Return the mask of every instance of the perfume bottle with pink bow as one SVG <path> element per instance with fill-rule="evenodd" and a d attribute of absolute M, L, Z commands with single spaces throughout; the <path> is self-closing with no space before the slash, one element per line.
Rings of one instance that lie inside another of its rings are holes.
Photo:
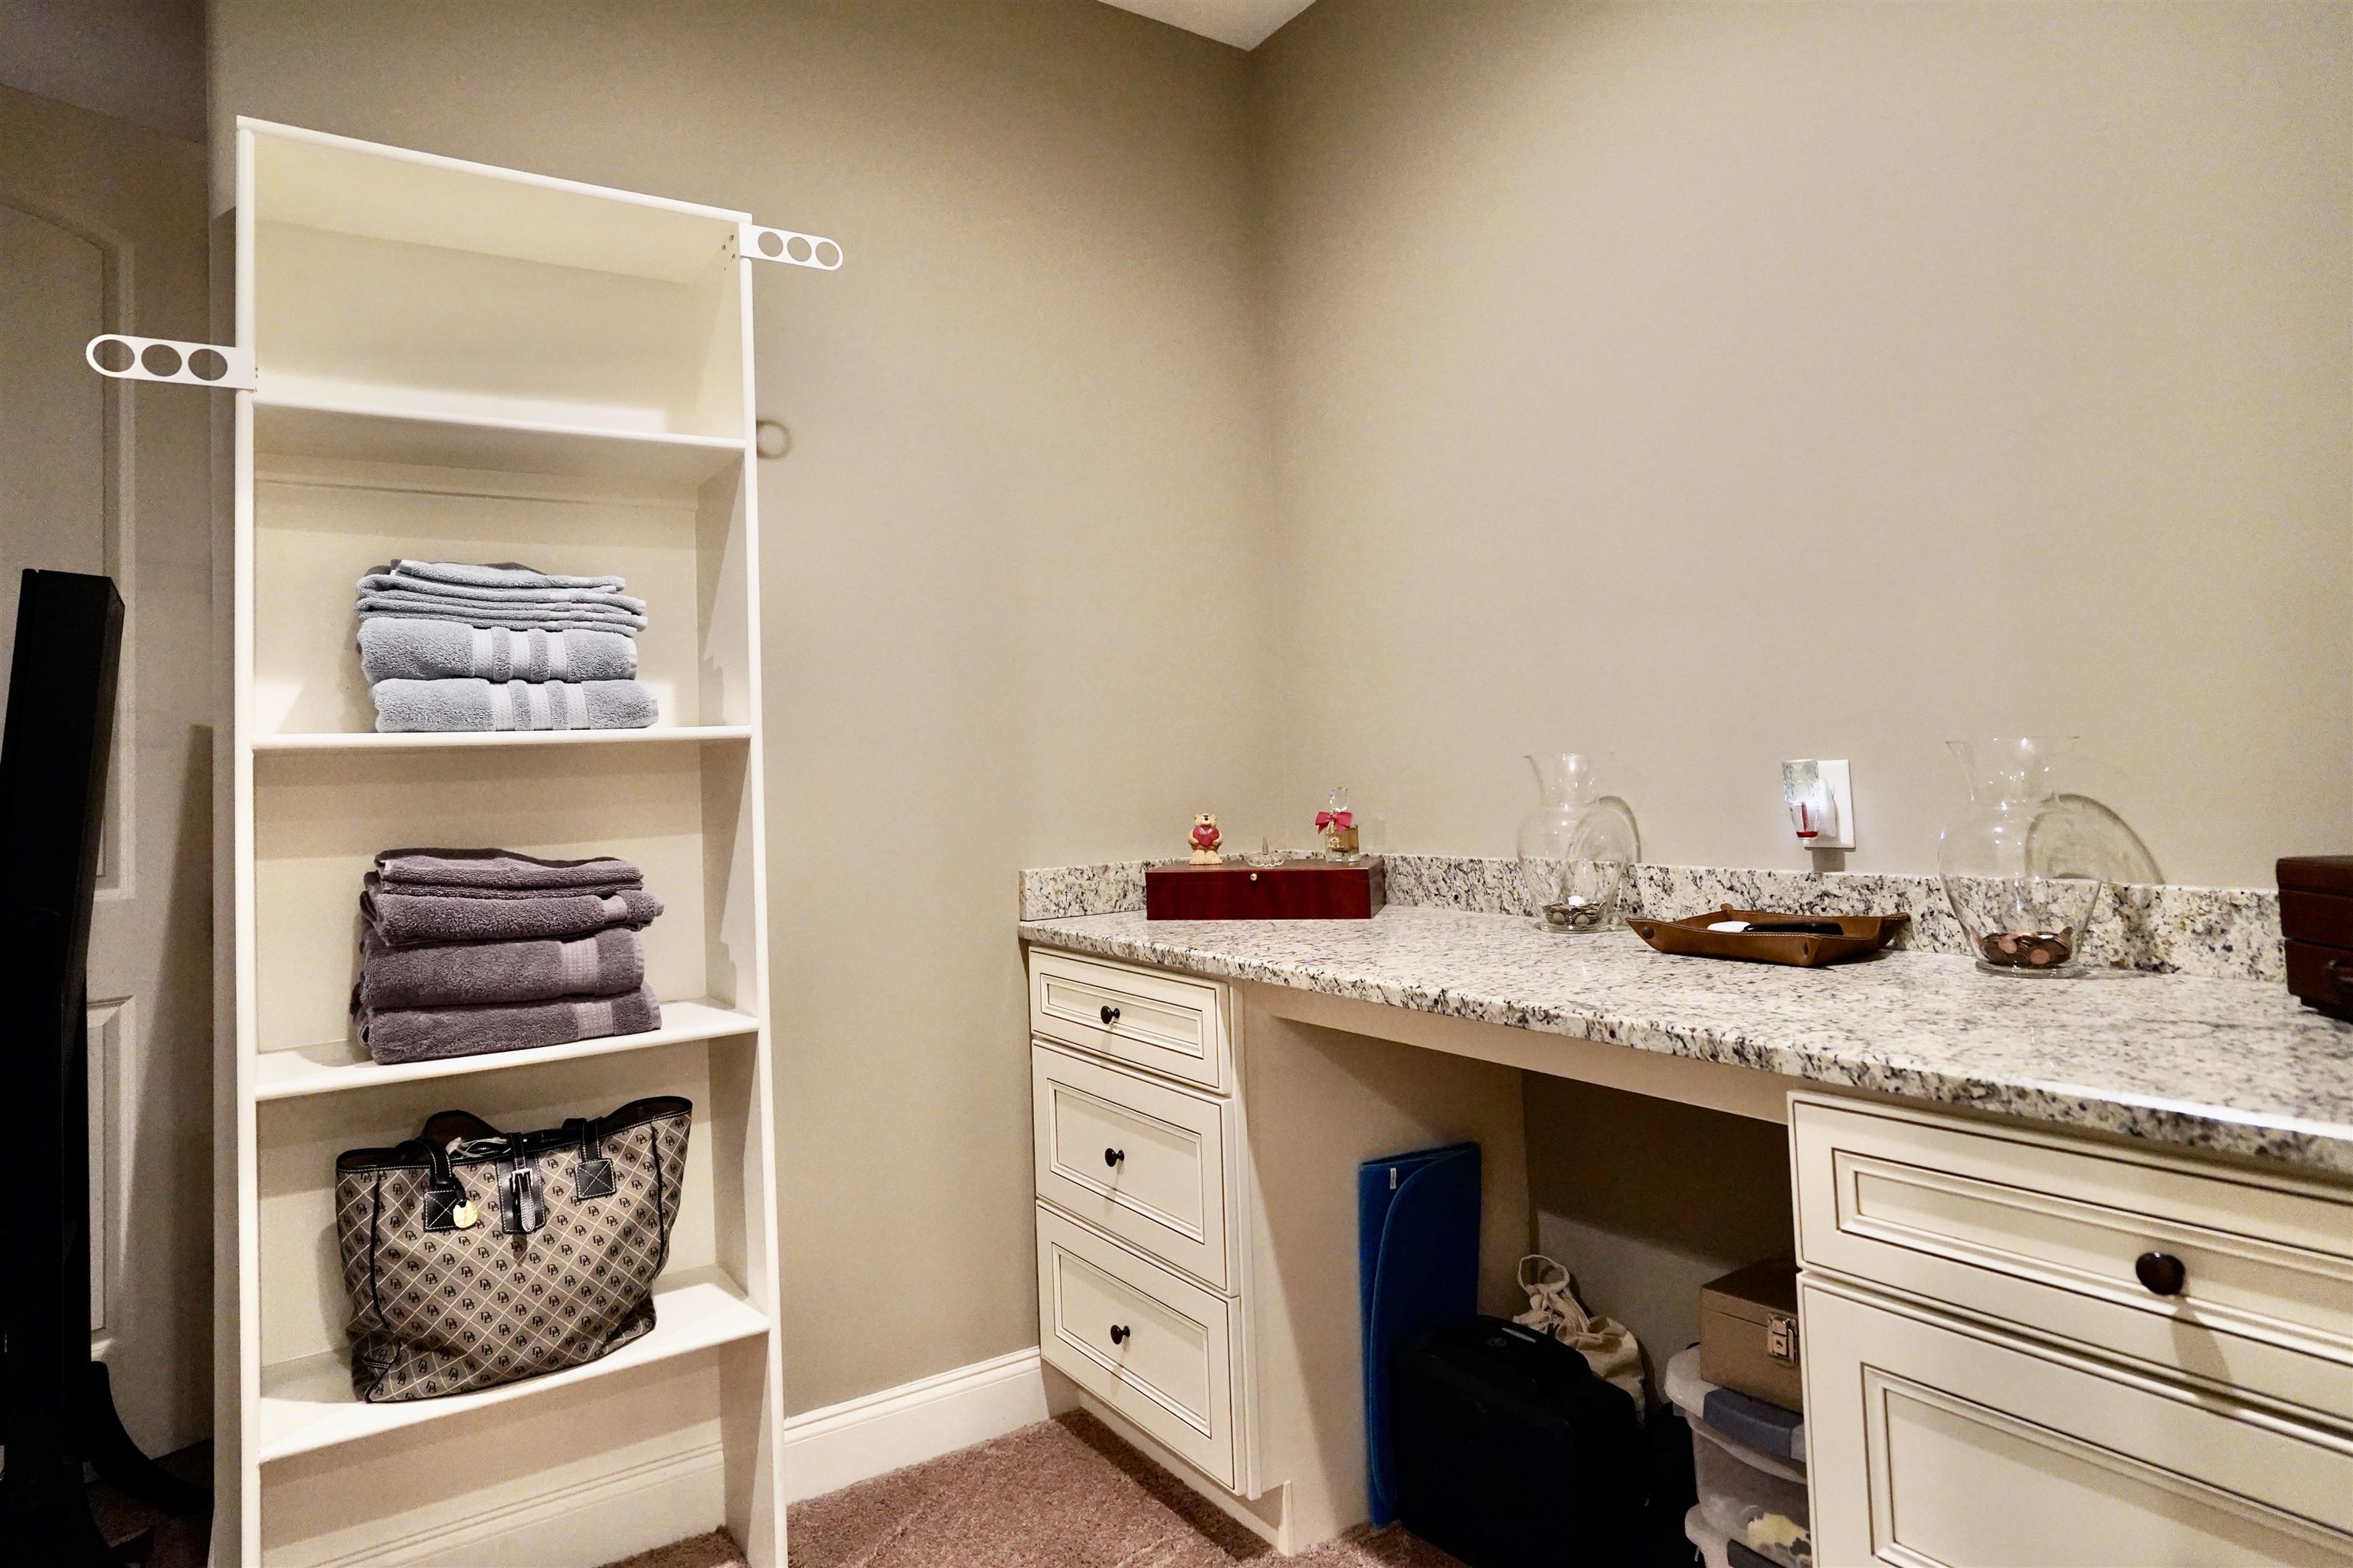
<path fill-rule="evenodd" d="M 1345 787 L 1335 786 L 1331 791 L 1326 808 L 1315 815 L 1315 826 L 1321 837 L 1325 855 L 1332 859 L 1351 859 L 1359 853 L 1359 833 L 1354 811 L 1348 808 L 1348 792 Z"/>

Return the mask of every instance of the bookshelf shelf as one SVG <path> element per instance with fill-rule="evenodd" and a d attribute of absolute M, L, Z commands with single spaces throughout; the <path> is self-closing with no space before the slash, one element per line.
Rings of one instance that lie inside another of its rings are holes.
<path fill-rule="evenodd" d="M 261 462 L 297 458 L 693 486 L 742 465 L 744 441 L 733 437 L 574 424 L 539 416 L 530 408 L 504 416 L 473 408 L 432 410 L 424 394 L 371 387 L 322 387 L 296 384 L 292 377 L 271 376 L 256 393 L 255 445 Z"/>
<path fill-rule="evenodd" d="M 768 1332 L 771 1319 L 750 1301 L 742 1286 L 717 1268 L 668 1274 L 655 1290 L 656 1329 L 601 1360 L 548 1375 L 469 1394 L 397 1404 L 368 1404 L 353 1398 L 347 1359 L 336 1352 L 323 1352 L 263 1368 L 259 1459 L 263 1465 L 305 1453 L 369 1439 L 557 1391 Z"/>
<path fill-rule="evenodd" d="M 661 1026 L 656 1030 L 527 1050 L 386 1065 L 375 1064 L 357 1042 L 342 1039 L 260 1054 L 255 1071 L 256 1099 L 267 1101 L 465 1076 L 481 1073 L 530 1067 L 682 1044 L 757 1034 L 760 1020 L 703 999 L 661 1002 Z"/>
<path fill-rule="evenodd" d="M 257 736 L 253 744 L 256 752 L 343 752 L 364 753 L 396 751 L 679 745 L 741 744 L 752 738 L 751 726 L 658 726 L 643 729 L 461 733 L 297 732 Z"/>

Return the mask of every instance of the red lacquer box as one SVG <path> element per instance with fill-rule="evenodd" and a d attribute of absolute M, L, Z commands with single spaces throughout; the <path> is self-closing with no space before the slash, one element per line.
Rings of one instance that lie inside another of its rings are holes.
<path fill-rule="evenodd" d="M 1251 866 L 1237 861 L 1216 866 L 1197 866 L 1182 862 L 1145 869 L 1145 913 L 1150 920 L 1300 919 L 1369 919 L 1385 903 L 1385 874 L 1381 857 L 1369 854 L 1345 861 L 1289 860 L 1276 866 Z"/>
<path fill-rule="evenodd" d="M 2353 1021 L 2353 855 L 2284 857 L 2276 864 L 2288 988 L 2307 1005 L 2337 1018 Z"/>

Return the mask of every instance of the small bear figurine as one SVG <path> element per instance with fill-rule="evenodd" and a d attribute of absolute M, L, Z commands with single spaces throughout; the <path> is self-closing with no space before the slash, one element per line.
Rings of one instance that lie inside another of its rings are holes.
<path fill-rule="evenodd" d="M 1218 849 L 1222 838 L 1215 814 L 1205 812 L 1197 815 L 1190 835 L 1191 850 L 1190 863 L 1197 865 L 1219 865 L 1223 863 Z"/>

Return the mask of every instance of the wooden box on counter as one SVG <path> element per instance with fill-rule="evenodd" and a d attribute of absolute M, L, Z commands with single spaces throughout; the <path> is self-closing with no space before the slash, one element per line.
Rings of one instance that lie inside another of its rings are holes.
<path fill-rule="evenodd" d="M 1181 863 L 1151 866 L 1145 869 L 1145 913 L 1149 920 L 1313 919 L 1369 919 L 1385 903 L 1385 873 L 1381 857 L 1368 854 L 1344 861 L 1289 860 L 1275 866 L 1251 866 L 1237 862 L 1211 867 Z"/>
<path fill-rule="evenodd" d="M 2353 1020 L 2353 855 L 2281 857 L 2276 865 L 2288 989 L 2307 1005 L 2338 1018 Z"/>

